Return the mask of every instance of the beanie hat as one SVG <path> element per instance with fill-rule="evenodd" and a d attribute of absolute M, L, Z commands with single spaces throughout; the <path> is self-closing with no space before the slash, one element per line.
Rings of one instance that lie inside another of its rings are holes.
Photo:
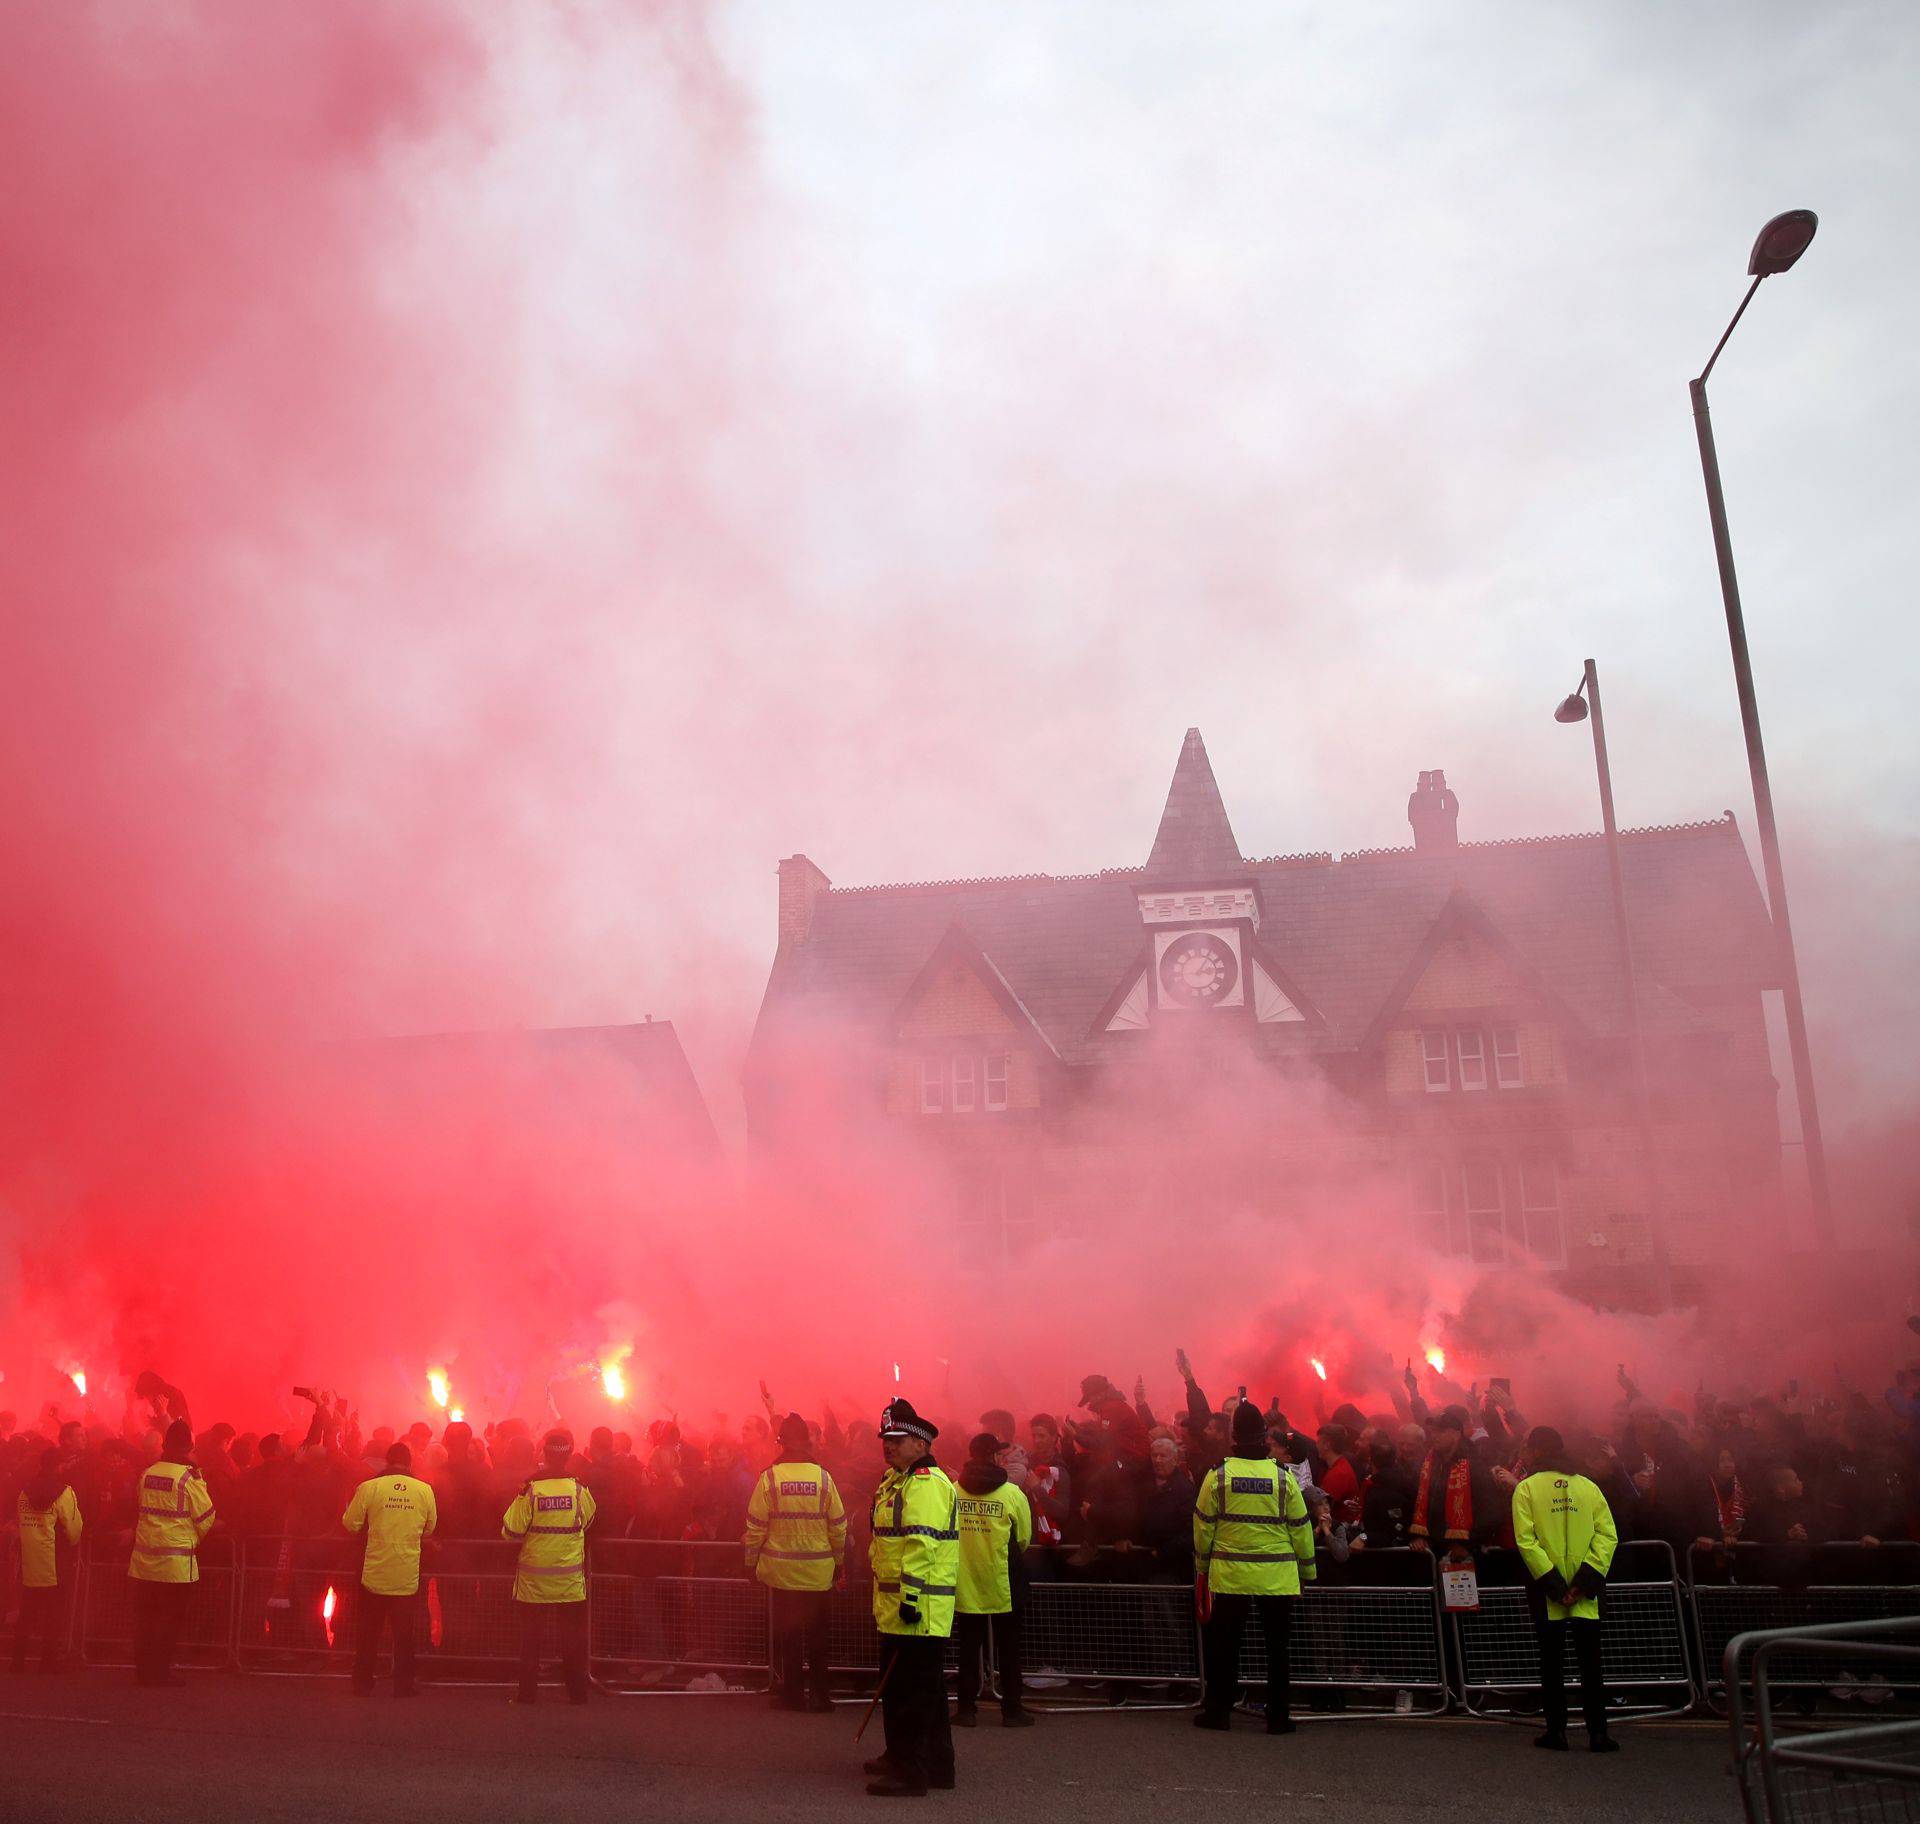
<path fill-rule="evenodd" d="M 789 1412 L 780 1423 L 778 1434 L 779 1443 L 783 1450 L 804 1452 L 811 1449 L 811 1435 L 804 1419 L 796 1412 Z"/>
<path fill-rule="evenodd" d="M 1470 1417 L 1465 1407 L 1457 1404 L 1448 1406 L 1430 1420 L 1431 1428 L 1456 1430 L 1464 1435 L 1471 1430 Z"/>
<path fill-rule="evenodd" d="M 1267 1427 L 1263 1413 L 1250 1401 L 1241 1401 L 1234 1409 L 1231 1426 L 1232 1441 L 1235 1446 L 1264 1447 L 1267 1442 Z"/>
<path fill-rule="evenodd" d="M 1001 1450 L 1005 1448 L 1001 1440 L 991 1432 L 983 1432 L 974 1436 L 969 1443 L 969 1456 L 972 1461 L 983 1463 L 993 1463 Z"/>
<path fill-rule="evenodd" d="M 182 1460 L 190 1454 L 193 1448 L 194 1438 L 191 1426 L 184 1420 L 175 1419 L 169 1426 L 164 1437 L 163 1449 L 170 1460 Z"/>

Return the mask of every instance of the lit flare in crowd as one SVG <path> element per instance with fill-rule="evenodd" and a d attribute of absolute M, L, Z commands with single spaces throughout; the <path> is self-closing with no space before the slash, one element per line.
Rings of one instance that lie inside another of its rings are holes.
<path fill-rule="evenodd" d="M 464 1408 L 454 1407 L 449 1412 L 450 1421 L 454 1423 L 463 1423 L 465 1419 Z"/>
<path fill-rule="evenodd" d="M 893 1379 L 896 1385 L 900 1382 L 901 1376 L 900 1364 L 896 1361 L 892 1363 L 892 1369 Z"/>
<path fill-rule="evenodd" d="M 330 1583 L 325 1591 L 321 1610 L 327 1643 L 330 1648 L 335 1644 L 335 1632 L 334 1623 L 338 1601 L 335 1589 Z"/>
<path fill-rule="evenodd" d="M 1327 1380 L 1327 1370 L 1323 1361 L 1315 1356 L 1309 1358 L 1311 1368 L 1319 1380 L 1323 1382 Z"/>
<path fill-rule="evenodd" d="M 629 1383 L 624 1364 L 632 1353 L 632 1344 L 623 1344 L 613 1349 L 600 1363 L 600 1377 L 603 1389 L 609 1399 L 619 1403 L 625 1402 L 629 1396 Z"/>
<path fill-rule="evenodd" d="M 1429 1345 L 1424 1353 L 1426 1363 L 1437 1373 L 1446 1373 L 1447 1359 L 1444 1350 L 1437 1345 Z"/>
<path fill-rule="evenodd" d="M 83 1368 L 76 1366 L 68 1370 L 68 1377 L 79 1394 L 83 1397 L 87 1396 L 88 1388 L 87 1376 Z"/>
<path fill-rule="evenodd" d="M 428 1369 L 427 1378 L 430 1395 L 434 1404 L 443 1410 L 448 1407 L 450 1398 L 450 1386 L 448 1374 L 444 1368 L 435 1366 Z"/>

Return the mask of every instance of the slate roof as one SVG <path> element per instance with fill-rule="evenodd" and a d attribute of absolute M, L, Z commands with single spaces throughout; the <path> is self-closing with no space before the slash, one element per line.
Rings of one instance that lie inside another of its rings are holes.
<path fill-rule="evenodd" d="M 1597 1035 L 1625 1031 L 1624 990 L 1618 968 L 1604 838 L 1597 834 L 1463 844 L 1451 851 L 1404 849 L 1235 861 L 1229 868 L 1212 845 L 1202 849 L 1208 884 L 1244 877 L 1258 886 L 1263 911 L 1258 941 L 1297 985 L 1326 1026 L 1262 1028 L 1265 1043 L 1348 1051 L 1360 1045 L 1456 894 L 1481 914 L 1510 952 Z M 1068 1063 L 1097 1063 L 1135 1040 L 1094 1030 L 1104 1008 L 1145 956 L 1147 939 L 1135 898 L 1141 887 L 1178 884 L 1138 867 L 1080 876 L 1030 876 L 828 890 L 817 902 L 807 936 L 777 957 L 755 1042 L 822 1014 L 880 1034 L 933 950 L 956 924 L 976 943 Z M 1730 813 L 1713 822 L 1622 832 L 1623 868 L 1648 1030 L 1673 1033 L 1714 1027 L 1713 999 L 1778 985 L 1770 927 L 1738 827 Z M 1190 733 L 1180 764 L 1199 803 L 1199 774 L 1187 762 L 1198 735 Z M 1181 826 L 1181 842 L 1197 827 L 1215 844 L 1210 815 Z"/>
<path fill-rule="evenodd" d="M 1187 729 L 1158 830 L 1143 874 L 1143 884 L 1159 886 L 1195 886 L 1239 878 L 1245 867 L 1198 728 Z"/>

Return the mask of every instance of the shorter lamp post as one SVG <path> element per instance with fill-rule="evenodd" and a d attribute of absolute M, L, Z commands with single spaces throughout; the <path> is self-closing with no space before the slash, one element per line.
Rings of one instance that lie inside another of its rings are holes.
<path fill-rule="evenodd" d="M 1662 1308 L 1670 1308 L 1673 1301 L 1670 1265 L 1664 1231 L 1644 1035 L 1626 904 L 1622 862 L 1596 662 L 1588 658 L 1580 686 L 1554 709 L 1555 720 L 1568 725 L 1591 719 L 1595 759 L 1607 851 L 1617 948 L 1627 1005 L 1632 1080 L 1642 1160 L 1650 1242 L 1656 1273 L 1656 1291 Z"/>

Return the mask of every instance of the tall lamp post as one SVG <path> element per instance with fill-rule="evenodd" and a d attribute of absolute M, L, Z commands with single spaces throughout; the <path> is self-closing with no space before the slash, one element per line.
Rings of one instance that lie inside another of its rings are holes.
<path fill-rule="evenodd" d="M 1831 1198 L 1799 977 L 1765 752 L 1706 391 L 1708 376 L 1764 278 L 1789 270 L 1808 247 L 1817 229 L 1817 216 L 1811 210 L 1795 210 L 1773 217 L 1760 231 L 1749 261 L 1750 287 L 1699 376 L 1689 383 L 1755 803 L 1757 828 L 1778 955 L 1788 1035 L 1816 1238 L 1822 1246 L 1833 1246 Z"/>
<path fill-rule="evenodd" d="M 1594 753 L 1607 851 L 1617 948 L 1628 1012 L 1632 1082 L 1643 1169 L 1650 1244 L 1656 1272 L 1656 1289 L 1661 1309 L 1670 1309 L 1673 1302 L 1670 1261 L 1664 1230 L 1644 1034 L 1628 920 L 1621 853 L 1596 664 L 1588 658 L 1580 686 L 1554 709 L 1555 721 L 1573 725 L 1591 717 Z"/>

